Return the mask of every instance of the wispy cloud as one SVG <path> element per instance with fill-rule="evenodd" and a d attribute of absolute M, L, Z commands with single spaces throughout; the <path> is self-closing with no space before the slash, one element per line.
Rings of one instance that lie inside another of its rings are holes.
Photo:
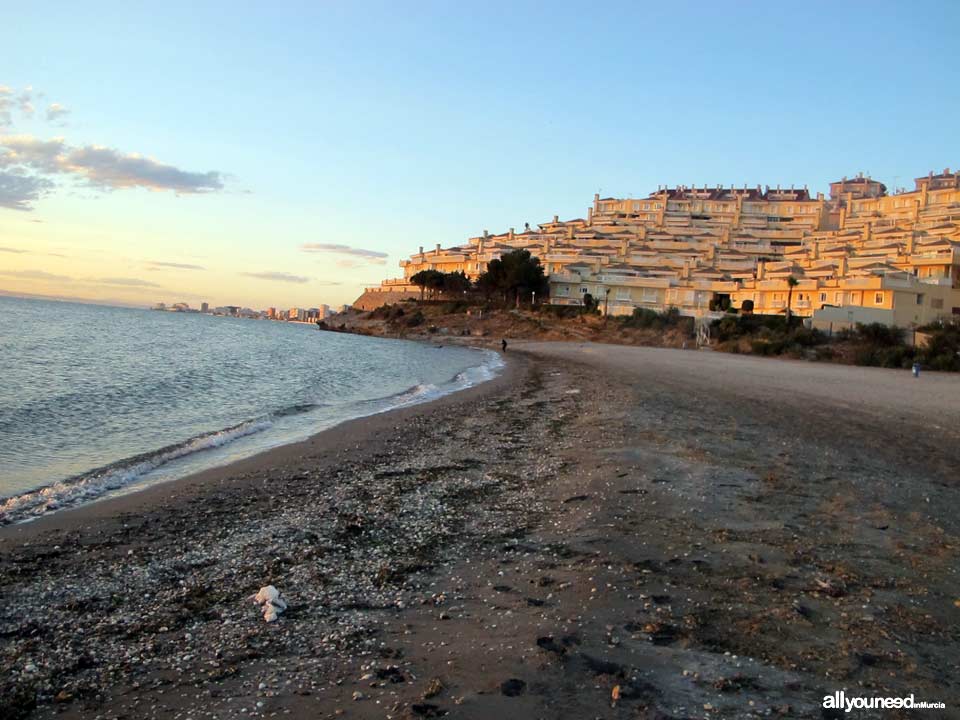
<path fill-rule="evenodd" d="M 180 194 L 202 193 L 219 190 L 224 187 L 221 173 L 216 171 L 200 172 L 189 172 L 134 153 L 125 154 L 117 150 L 101 146 L 86 146 L 69 151 L 65 160 L 64 171 L 84 176 L 91 185 L 107 189 L 139 187 L 157 191 L 170 190 Z"/>
<path fill-rule="evenodd" d="M 327 243 L 305 243 L 300 246 L 301 251 L 315 253 L 332 253 L 357 257 L 374 264 L 385 264 L 388 253 L 361 248 L 357 248 L 343 244 Z"/>
<path fill-rule="evenodd" d="M 14 110 L 22 117 L 28 120 L 33 119 L 36 110 L 35 101 L 41 101 L 45 96 L 44 92 L 35 91 L 32 86 L 27 86 L 18 92 L 12 87 L 0 85 L 0 127 L 11 127 L 14 123 Z M 63 119 L 70 111 L 63 105 L 55 102 L 49 104 L 46 111 L 46 121 L 51 122 Z"/>
<path fill-rule="evenodd" d="M 208 269 L 203 266 L 193 264 L 161 261 L 149 261 L 148 266 L 152 269 L 163 269 L 168 268 L 188 270 L 204 270 Z"/>
<path fill-rule="evenodd" d="M 135 153 L 124 153 L 116 149 L 98 145 L 72 147 L 61 137 L 44 140 L 28 135 L 0 135 L 0 193 L 0 206 L 32 210 L 32 203 L 54 187 L 52 178 L 60 176 L 71 177 L 84 185 L 101 190 L 113 190 L 138 187 L 154 191 L 171 191 L 177 194 L 195 194 L 211 192 L 224 189 L 223 175 L 218 171 L 190 172 Z M 4 182 L 8 188 L 4 193 Z"/>
<path fill-rule="evenodd" d="M 161 287 L 159 284 L 137 278 L 123 277 L 106 277 L 95 280 L 102 284 L 127 287 L 142 287 L 157 288 Z"/>
<path fill-rule="evenodd" d="M 53 281 L 73 281 L 73 278 L 68 276 L 55 274 L 39 270 L 0 270 L 0 275 L 30 279 Z"/>
<path fill-rule="evenodd" d="M 0 127 L 9 127 L 12 123 L 12 110 L 15 104 L 14 99 L 14 90 L 8 86 L 0 85 Z"/>
<path fill-rule="evenodd" d="M 58 120 L 61 120 L 70 113 L 70 110 L 61 104 L 55 102 L 49 104 L 46 110 L 46 118 L 48 122 L 54 122 Z"/>
<path fill-rule="evenodd" d="M 0 252 L 13 253 L 22 254 L 28 252 L 25 250 L 16 248 L 4 247 L 0 247 Z"/>
<path fill-rule="evenodd" d="M 311 278 L 304 276 L 299 276 L 284 272 L 278 272 L 265 271 L 261 272 L 246 272 L 241 274 L 245 276 L 258 279 L 301 284 L 309 282 Z"/>
<path fill-rule="evenodd" d="M 32 101 L 33 99 L 33 88 L 28 86 L 18 95 L 16 100 L 19 112 L 29 119 L 33 117 L 35 109 Z"/>
<path fill-rule="evenodd" d="M 54 183 L 45 177 L 26 175 L 16 171 L 6 171 L 0 170 L 0 207 L 23 211 L 29 211 L 33 209 L 33 203 L 40 199 L 54 188 Z"/>

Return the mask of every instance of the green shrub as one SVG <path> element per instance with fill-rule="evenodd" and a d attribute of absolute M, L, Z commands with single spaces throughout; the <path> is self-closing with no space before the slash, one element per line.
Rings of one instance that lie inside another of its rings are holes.
<path fill-rule="evenodd" d="M 441 308 L 441 312 L 445 314 L 463 314 L 471 307 L 471 303 L 461 300 L 445 303 Z"/>
<path fill-rule="evenodd" d="M 662 330 L 687 324 L 692 328 L 693 322 L 692 318 L 682 316 L 678 308 L 671 306 L 667 310 L 660 312 L 645 308 L 635 308 L 631 316 L 627 316 L 622 320 L 626 327 Z"/>
<path fill-rule="evenodd" d="M 535 307 L 539 312 L 561 318 L 574 318 L 581 314 L 582 310 L 581 306 L 569 305 L 563 305 L 541 304 Z"/>
<path fill-rule="evenodd" d="M 929 334 L 927 345 L 917 351 L 918 358 L 922 364 L 932 369 L 947 371 L 960 371 L 960 325 L 934 325 L 922 329 Z"/>
<path fill-rule="evenodd" d="M 722 341 L 754 336 L 760 334 L 764 331 L 774 332 L 786 332 L 786 322 L 784 316 L 758 315 L 751 314 L 749 315 L 726 315 L 711 324 L 713 335 Z"/>
<path fill-rule="evenodd" d="M 903 330 L 897 327 L 889 326 L 879 323 L 862 324 L 858 323 L 856 326 L 856 339 L 862 342 L 875 346 L 884 346 L 889 347 L 903 344 Z"/>

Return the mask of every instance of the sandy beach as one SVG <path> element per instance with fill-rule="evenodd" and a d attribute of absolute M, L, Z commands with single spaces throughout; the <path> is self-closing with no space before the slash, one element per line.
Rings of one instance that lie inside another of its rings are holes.
<path fill-rule="evenodd" d="M 849 695 L 907 696 L 948 704 L 936 717 L 950 717 L 960 709 L 960 478 L 960 380 L 957 376 L 771 360 L 717 353 L 572 343 L 512 343 L 507 371 L 496 380 L 441 400 L 347 423 L 299 444 L 126 496 L 0 530 L 0 718 L 68 718 L 655 718 L 844 717 L 821 708 L 821 697 L 844 688 Z M 248 597 L 270 583 L 280 589 L 290 606 L 276 623 L 266 624 Z"/>

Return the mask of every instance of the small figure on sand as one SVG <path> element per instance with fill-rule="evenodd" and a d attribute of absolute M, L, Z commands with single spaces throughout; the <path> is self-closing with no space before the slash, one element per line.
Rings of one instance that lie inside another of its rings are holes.
<path fill-rule="evenodd" d="M 508 344 L 506 340 L 506 339 L 502 339 L 501 344 L 502 348 L 502 352 L 506 353 Z"/>

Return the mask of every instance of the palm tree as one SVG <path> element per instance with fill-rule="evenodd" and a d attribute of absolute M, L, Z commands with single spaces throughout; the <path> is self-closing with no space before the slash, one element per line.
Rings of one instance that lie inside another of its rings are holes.
<path fill-rule="evenodd" d="M 788 328 L 792 318 L 792 314 L 791 310 L 793 289 L 798 285 L 798 280 L 792 275 L 787 278 L 788 290 L 788 297 L 786 311 L 786 321 Z"/>

